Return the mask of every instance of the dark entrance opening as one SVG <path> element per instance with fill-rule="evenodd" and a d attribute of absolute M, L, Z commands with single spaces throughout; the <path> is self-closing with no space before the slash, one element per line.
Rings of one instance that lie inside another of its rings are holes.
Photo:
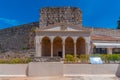
<path fill-rule="evenodd" d="M 58 53 L 58 57 L 61 57 L 62 59 L 62 52 L 60 50 Z"/>

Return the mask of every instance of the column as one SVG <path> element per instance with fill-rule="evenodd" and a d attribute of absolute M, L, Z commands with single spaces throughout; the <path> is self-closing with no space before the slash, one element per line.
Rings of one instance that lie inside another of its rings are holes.
<path fill-rule="evenodd" d="M 63 59 L 65 59 L 65 41 L 63 41 L 62 46 L 63 51 L 62 49 L 63 56 Z"/>
<path fill-rule="evenodd" d="M 53 40 L 51 40 L 51 57 L 53 57 Z"/>
<path fill-rule="evenodd" d="M 107 48 L 107 54 L 112 54 L 112 48 Z"/>
<path fill-rule="evenodd" d="M 77 55 L 76 50 L 76 40 L 74 43 L 74 57 L 78 56 Z"/>
<path fill-rule="evenodd" d="M 90 50 L 91 46 L 90 48 L 91 45 L 88 43 L 90 42 L 86 42 L 85 46 L 86 48 L 86 54 L 90 54 Z"/>
<path fill-rule="evenodd" d="M 92 44 L 90 44 L 90 54 L 94 53 L 95 46 Z"/>
<path fill-rule="evenodd" d="M 40 50 L 39 57 L 42 57 L 42 42 L 40 42 L 40 47 L 39 48 Z"/>
<path fill-rule="evenodd" d="M 85 39 L 85 45 L 86 51 L 85 52 L 86 54 L 90 54 L 91 44 L 92 46 L 90 36 L 88 37 L 84 37 Z"/>
<path fill-rule="evenodd" d="M 37 57 L 41 57 L 42 52 L 40 51 L 42 51 L 41 47 L 42 49 L 41 45 L 42 45 L 40 41 L 40 37 L 38 36 L 35 37 L 36 45 L 36 55 L 35 56 Z"/>

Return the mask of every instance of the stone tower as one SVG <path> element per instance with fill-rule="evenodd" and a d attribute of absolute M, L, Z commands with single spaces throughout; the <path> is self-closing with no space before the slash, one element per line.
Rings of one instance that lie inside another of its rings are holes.
<path fill-rule="evenodd" d="M 52 7 L 48 7 L 46 8 L 42 8 L 40 11 L 40 22 L 39 27 L 46 27 L 50 25 L 53 25 L 59 23 L 63 23 L 76 25 L 80 25 L 81 27 L 82 23 L 82 14 L 80 10 L 78 9 L 80 8 L 72 7 L 54 7 L 50 8 Z"/>

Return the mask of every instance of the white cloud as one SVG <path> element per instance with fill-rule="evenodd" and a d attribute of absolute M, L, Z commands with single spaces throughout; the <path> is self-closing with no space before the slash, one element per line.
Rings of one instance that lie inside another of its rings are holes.
<path fill-rule="evenodd" d="M 2 22 L 8 24 L 12 26 L 19 25 L 20 24 L 19 21 L 13 19 L 1 18 L 0 17 L 0 22 Z"/>

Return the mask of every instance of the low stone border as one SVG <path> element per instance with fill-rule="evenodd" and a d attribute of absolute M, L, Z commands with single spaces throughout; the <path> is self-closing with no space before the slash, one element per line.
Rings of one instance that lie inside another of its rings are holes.
<path fill-rule="evenodd" d="M 27 70 L 28 64 L 0 64 L 0 77 L 23 77 L 27 76 Z"/>
<path fill-rule="evenodd" d="M 4 76 L 11 77 L 22 77 L 26 76 L 33 77 L 51 76 L 76 76 L 91 75 L 111 75 L 120 76 L 120 64 L 65 64 L 62 62 L 32 62 L 28 64 L 0 64 L 0 77 L 6 77 Z"/>

